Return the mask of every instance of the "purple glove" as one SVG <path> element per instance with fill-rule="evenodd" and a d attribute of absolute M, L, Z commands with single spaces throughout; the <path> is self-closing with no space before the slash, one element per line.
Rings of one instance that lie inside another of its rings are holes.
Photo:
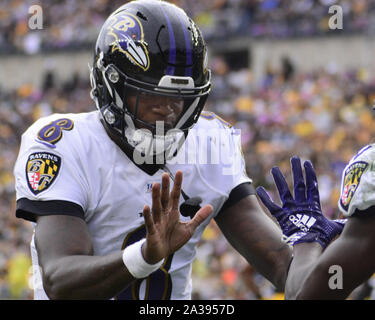
<path fill-rule="evenodd" d="M 341 233 L 345 224 L 346 220 L 341 220 L 333 221 L 328 219 L 322 214 L 319 195 L 318 185 L 316 175 L 311 162 L 305 160 L 304 165 L 306 176 L 306 186 L 303 174 L 300 159 L 297 157 L 291 157 L 291 163 L 294 185 L 294 200 L 289 189 L 286 180 L 278 167 L 274 167 L 271 171 L 282 202 L 282 208 L 272 201 L 266 190 L 262 187 L 258 187 L 256 190 L 260 199 L 270 212 L 277 220 L 283 232 L 286 242 L 293 245 L 305 242 L 318 242 L 324 249 L 335 237 Z"/>

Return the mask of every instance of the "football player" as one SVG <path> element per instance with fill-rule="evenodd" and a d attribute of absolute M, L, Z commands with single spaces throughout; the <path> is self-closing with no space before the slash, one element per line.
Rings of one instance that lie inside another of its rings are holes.
<path fill-rule="evenodd" d="M 285 178 L 277 167 L 272 169 L 272 173 L 284 206 L 280 207 L 272 201 L 263 187 L 257 188 L 257 192 L 262 201 L 278 221 L 288 242 L 293 246 L 294 257 L 291 264 L 286 284 L 285 295 L 286 299 L 346 299 L 352 291 L 365 282 L 375 273 L 375 208 L 375 145 L 371 144 L 365 147 L 354 156 L 344 170 L 342 176 L 341 195 L 338 204 L 340 210 L 348 221 L 332 221 L 323 216 L 320 205 L 318 185 L 315 172 L 310 161 L 304 162 L 305 176 L 304 180 L 302 168 L 299 158 L 293 157 L 291 161 L 294 184 L 294 199 L 288 188 Z M 335 236 L 341 232 L 345 223 L 342 234 L 335 240 Z"/>
<path fill-rule="evenodd" d="M 14 169 L 17 195 L 17 217 L 33 222 L 34 232 L 31 245 L 35 299 L 190 299 L 192 290 L 191 275 L 196 246 L 207 224 L 214 219 L 232 246 L 279 289 L 283 290 L 292 251 L 281 239 L 281 231 L 268 215 L 263 212 L 257 200 L 251 179 L 247 176 L 236 130 L 213 113 L 201 113 L 210 91 L 210 71 L 208 67 L 206 45 L 196 24 L 179 7 L 163 1 L 140 0 L 127 3 L 110 15 L 102 27 L 96 43 L 94 61 L 91 70 L 92 97 L 98 110 L 79 114 L 55 114 L 38 120 L 23 134 L 19 155 Z M 201 156 L 202 152 L 209 152 L 211 160 L 225 157 L 225 161 L 181 161 L 192 153 Z M 193 132 L 205 133 L 205 140 Z"/>

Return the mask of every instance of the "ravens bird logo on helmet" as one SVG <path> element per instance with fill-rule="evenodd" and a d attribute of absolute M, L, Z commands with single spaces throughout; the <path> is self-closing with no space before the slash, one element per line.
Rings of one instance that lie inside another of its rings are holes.
<path fill-rule="evenodd" d="M 130 2 L 122 6 L 109 16 L 102 27 L 96 43 L 94 62 L 90 75 L 92 89 L 91 95 L 102 115 L 107 132 L 128 154 L 132 152 L 148 153 L 152 158 L 162 152 L 167 160 L 177 153 L 169 153 L 172 142 L 181 141 L 186 138 L 191 127 L 196 123 L 208 97 L 211 88 L 210 71 L 207 66 L 207 48 L 199 29 L 183 10 L 168 2 L 152 0 L 139 0 Z M 150 109 L 154 106 L 152 101 L 164 98 L 170 111 L 177 113 L 166 125 L 167 129 L 172 130 L 170 135 L 157 133 L 156 123 L 141 118 L 141 106 L 148 104 Z M 164 139 L 163 149 L 152 148 L 136 148 L 147 140 L 152 145 L 158 140 Z M 130 106 L 129 97 L 134 97 L 135 106 Z M 138 131 L 142 128 L 141 135 Z"/>

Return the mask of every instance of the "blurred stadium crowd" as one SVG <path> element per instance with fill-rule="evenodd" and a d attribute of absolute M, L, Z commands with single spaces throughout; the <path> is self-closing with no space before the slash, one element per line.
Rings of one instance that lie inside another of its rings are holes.
<path fill-rule="evenodd" d="M 329 6 L 337 4 L 343 8 L 345 33 L 352 33 L 359 32 L 369 34 L 375 34 L 375 2 L 370 0 L 203 0 L 199 1 L 183 0 L 173 0 L 169 1 L 182 6 L 187 12 L 200 26 L 207 40 L 223 40 L 229 36 L 276 37 L 298 37 L 323 35 L 328 32 L 328 18 L 327 14 Z M 0 5 L 0 47 L 2 52 L 11 52 L 15 51 L 31 53 L 63 48 L 68 49 L 87 48 L 96 40 L 98 29 L 105 19 L 114 9 L 128 1 L 121 0 L 93 0 L 89 1 L 59 0 L 38 1 L 32 0 L 1 0 Z M 28 28 L 28 7 L 38 4 L 43 8 L 43 32 L 31 32 Z"/>
<path fill-rule="evenodd" d="M 289 158 L 297 153 L 302 159 L 311 159 L 317 171 L 324 214 L 332 218 L 338 217 L 337 203 L 342 170 L 351 157 L 363 146 L 369 143 L 375 136 L 374 116 L 370 109 L 375 97 L 375 76 L 369 70 L 359 69 L 343 72 L 331 68 L 323 69 L 310 73 L 301 73 L 290 61 L 284 60 L 284 68 L 274 69 L 270 66 L 260 83 L 255 83 L 251 69 L 233 70 L 223 56 L 214 56 L 210 63 L 213 74 L 213 89 L 206 108 L 217 113 L 242 131 L 242 144 L 249 176 L 253 179 L 255 186 L 262 185 L 275 192 L 269 171 L 276 163 L 285 173 L 290 171 Z M 89 95 L 89 78 L 75 73 L 68 82 L 61 83 L 52 70 L 45 74 L 42 87 L 34 87 L 27 83 L 13 90 L 0 90 L 0 299 L 28 299 L 33 297 L 30 288 L 30 264 L 29 243 L 32 231 L 31 224 L 14 218 L 15 204 L 14 182 L 12 173 L 19 146 L 21 134 L 38 118 L 53 113 L 82 112 L 95 110 Z M 189 9 L 202 25 L 220 31 L 216 20 L 239 10 L 244 16 L 235 28 L 241 28 L 239 24 L 247 23 L 248 32 L 254 36 L 288 36 L 291 21 L 298 23 L 300 15 L 312 15 L 313 19 L 309 19 L 310 27 L 298 30 L 312 34 L 324 32 L 320 27 L 319 4 L 329 5 L 335 2 L 350 8 L 349 32 L 365 28 L 375 13 L 375 3 L 367 0 L 338 1 L 322 0 L 267 0 L 263 1 L 237 0 L 193 1 L 186 5 L 187 0 L 175 1 Z M 220 233 L 214 222 L 205 231 L 197 252 L 197 259 L 193 266 L 193 299 L 282 299 L 282 293 L 275 292 L 271 284 L 248 266 L 244 259 L 234 252 Z M 41 51 L 51 46 L 75 48 L 77 44 L 90 39 L 91 46 L 104 17 L 124 2 L 103 0 L 87 1 L 51 1 L 43 6 L 48 27 L 40 37 Z M 0 48 L 24 50 L 30 34 L 22 19 L 18 14 L 20 6 L 28 5 L 30 1 L 5 0 L 0 3 L 0 28 L 7 31 L 0 34 Z M 274 29 L 270 24 L 271 18 L 281 27 Z"/>

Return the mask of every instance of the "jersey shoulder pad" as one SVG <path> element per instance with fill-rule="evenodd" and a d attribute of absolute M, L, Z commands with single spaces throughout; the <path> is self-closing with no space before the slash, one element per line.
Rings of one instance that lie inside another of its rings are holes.
<path fill-rule="evenodd" d="M 344 170 L 342 175 L 341 192 L 339 203 L 339 207 L 343 214 L 347 216 L 351 215 L 357 210 L 363 211 L 372 206 L 375 206 L 375 146 L 373 143 L 372 145 L 368 145 L 361 149 L 351 160 Z"/>
<path fill-rule="evenodd" d="M 361 149 L 350 161 L 349 164 L 354 162 L 357 161 L 364 161 L 368 162 L 375 161 L 375 144 L 369 144 Z"/>
<path fill-rule="evenodd" d="M 200 160 L 205 159 L 205 162 L 199 161 L 199 167 L 200 173 L 205 182 L 220 193 L 228 195 L 233 188 L 242 183 L 247 182 L 251 182 L 251 179 L 247 176 L 245 163 L 241 146 L 241 130 L 236 128 L 226 121 L 212 112 L 202 112 L 200 119 L 199 118 L 197 129 L 192 135 L 196 134 L 198 137 L 197 142 L 199 154 L 204 156 L 199 158 Z"/>
<path fill-rule="evenodd" d="M 53 186 L 60 180 L 62 180 L 61 176 L 66 176 L 70 174 L 70 177 L 62 179 L 69 185 L 69 181 L 73 178 L 71 173 L 74 172 L 78 176 L 81 166 L 80 158 L 82 157 L 81 152 L 78 151 L 81 144 L 75 145 L 82 135 L 78 131 L 83 130 L 75 127 L 84 127 L 83 119 L 85 118 L 84 114 L 54 114 L 38 120 L 26 130 L 22 137 L 20 149 L 17 160 L 14 167 L 14 173 L 16 180 L 16 185 L 17 197 L 23 196 L 28 198 L 39 197 L 41 193 L 45 196 L 45 191 Z"/>
<path fill-rule="evenodd" d="M 231 128 L 233 127 L 230 123 L 219 116 L 215 113 L 210 111 L 202 111 L 198 121 L 198 126 L 201 127 L 209 127 L 214 128 L 212 127 L 221 128 Z"/>
<path fill-rule="evenodd" d="M 81 137 L 89 135 L 80 135 L 81 130 L 90 131 L 91 126 L 101 124 L 92 118 L 97 116 L 96 112 L 90 112 L 88 113 L 53 114 L 38 120 L 24 133 L 23 137 L 31 138 L 35 142 L 42 144 L 50 148 L 54 149 L 66 141 L 75 141 L 78 135 Z"/>

